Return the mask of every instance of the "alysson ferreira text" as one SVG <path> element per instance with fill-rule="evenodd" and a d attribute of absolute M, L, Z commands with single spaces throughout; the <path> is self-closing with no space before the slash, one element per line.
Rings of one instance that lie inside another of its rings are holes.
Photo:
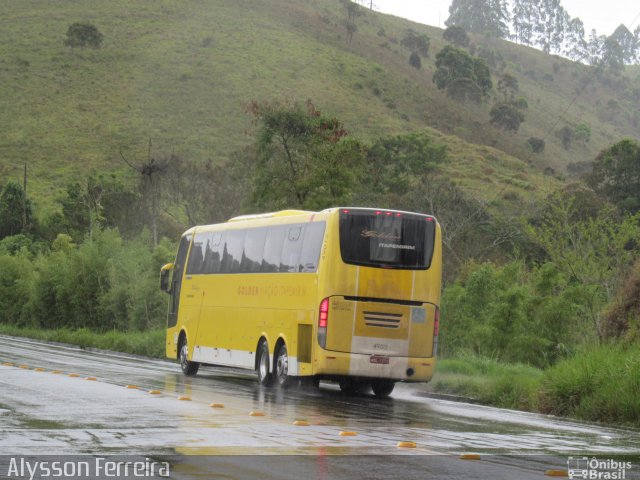
<path fill-rule="evenodd" d="M 153 477 L 168 478 L 170 474 L 170 464 L 166 462 L 158 462 L 146 457 L 142 460 L 125 460 L 106 457 L 95 457 L 88 459 L 74 459 L 36 460 L 32 457 L 13 457 L 9 460 L 7 472 L 2 472 L 1 478 L 37 480 L 51 478 L 79 479 L 112 478 L 130 478 Z"/>

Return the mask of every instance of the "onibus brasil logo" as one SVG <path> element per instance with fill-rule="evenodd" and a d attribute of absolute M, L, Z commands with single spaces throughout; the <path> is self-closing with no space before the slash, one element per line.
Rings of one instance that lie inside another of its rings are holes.
<path fill-rule="evenodd" d="M 632 468 L 632 463 L 628 461 L 622 461 L 611 459 L 600 460 L 595 457 L 568 457 L 567 463 L 568 467 L 568 475 L 570 479 L 580 479 L 621 480 L 625 480 L 627 471 Z"/>

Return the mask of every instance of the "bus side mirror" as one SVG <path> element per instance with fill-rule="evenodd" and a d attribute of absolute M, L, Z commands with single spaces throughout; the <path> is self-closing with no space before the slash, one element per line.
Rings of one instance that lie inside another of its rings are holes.
<path fill-rule="evenodd" d="M 171 293 L 170 282 L 169 284 L 170 279 L 170 275 L 174 266 L 173 262 L 165 265 L 161 268 L 160 275 L 160 290 L 167 293 Z"/>

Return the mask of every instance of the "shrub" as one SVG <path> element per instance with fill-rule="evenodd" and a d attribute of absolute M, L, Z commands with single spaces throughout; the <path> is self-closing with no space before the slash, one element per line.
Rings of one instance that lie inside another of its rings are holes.
<path fill-rule="evenodd" d="M 542 139 L 535 137 L 530 137 L 527 141 L 527 143 L 531 149 L 533 153 L 541 153 L 544 151 L 545 147 L 545 141 Z"/>
<path fill-rule="evenodd" d="M 409 58 L 409 64 L 415 68 L 420 69 L 422 65 L 420 55 L 416 52 L 412 52 Z"/>
<path fill-rule="evenodd" d="M 104 37 L 94 25 L 87 23 L 74 23 L 68 27 L 64 44 L 72 48 L 79 47 L 83 47 L 100 48 Z"/>
<path fill-rule="evenodd" d="M 636 426 L 640 425 L 640 403 L 637 398 L 640 387 L 640 345 L 605 344 L 586 346 L 574 356 L 560 362 L 545 372 L 540 391 L 540 406 L 543 412 L 557 415 L 574 416 L 582 419 L 609 422 L 628 423 Z"/>

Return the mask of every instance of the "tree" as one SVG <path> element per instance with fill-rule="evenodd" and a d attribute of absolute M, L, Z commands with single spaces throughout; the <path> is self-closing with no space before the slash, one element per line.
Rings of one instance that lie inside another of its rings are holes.
<path fill-rule="evenodd" d="M 147 218 L 150 218 L 150 224 L 153 240 L 153 247 L 158 246 L 158 219 L 160 211 L 160 207 L 162 183 L 162 176 L 166 173 L 169 162 L 172 160 L 173 156 L 164 159 L 152 157 L 151 152 L 152 143 L 150 138 L 148 146 L 147 162 L 136 164 L 131 163 L 125 156 L 121 147 L 120 155 L 124 162 L 133 170 L 139 174 L 139 187 L 147 212 Z"/>
<path fill-rule="evenodd" d="M 469 37 L 466 32 L 461 26 L 455 25 L 450 25 L 444 30 L 443 34 L 443 38 L 449 42 L 459 47 L 465 48 L 469 46 L 470 41 Z"/>
<path fill-rule="evenodd" d="M 601 61 L 603 66 L 608 68 L 609 71 L 615 74 L 623 73 L 625 60 L 625 53 L 623 48 L 616 38 L 611 36 L 604 39 L 602 57 Z"/>
<path fill-rule="evenodd" d="M 589 64 L 593 66 L 597 66 L 601 64 L 603 58 L 604 52 L 604 44 L 606 37 L 598 35 L 595 29 L 592 29 L 587 43 L 586 58 Z"/>
<path fill-rule="evenodd" d="M 571 147 L 575 138 L 575 130 L 566 125 L 560 129 L 556 131 L 556 137 L 560 140 L 562 145 L 565 150 L 569 150 Z"/>
<path fill-rule="evenodd" d="M 538 21 L 535 28 L 536 38 L 535 43 L 542 48 L 545 53 L 556 52 L 560 52 L 562 47 L 564 36 L 569 19 L 568 14 L 561 5 L 559 0 L 541 0 L 539 5 L 538 16 Z"/>
<path fill-rule="evenodd" d="M 594 160 L 592 172 L 587 177 L 587 183 L 597 192 L 603 195 L 625 212 L 636 213 L 640 211 L 640 145 L 636 140 L 625 139 L 602 151 Z"/>
<path fill-rule="evenodd" d="M 32 210 L 31 203 L 20 184 L 9 180 L 5 185 L 0 196 L 0 239 L 21 233 L 25 233 L 31 222 L 32 216 Z"/>
<path fill-rule="evenodd" d="M 163 191 L 167 192 L 167 197 L 170 201 L 174 211 L 176 206 L 182 210 L 189 226 L 222 222 L 237 213 L 244 200 L 245 190 L 238 179 L 234 176 L 233 168 L 227 168 L 215 165 L 211 159 L 204 162 L 195 162 L 174 155 L 167 167 L 167 172 L 162 178 L 164 182 Z M 235 167 L 235 158 L 229 162 Z M 241 174 L 246 177 L 247 171 L 243 170 Z"/>
<path fill-rule="evenodd" d="M 515 98 L 515 94 L 519 91 L 518 79 L 513 76 L 509 74 L 504 74 L 499 78 L 497 88 L 498 92 L 502 93 L 504 98 L 504 102 L 513 102 Z"/>
<path fill-rule="evenodd" d="M 412 52 L 409 58 L 409 64 L 415 68 L 420 69 L 422 65 L 420 55 L 416 52 Z"/>
<path fill-rule="evenodd" d="M 563 54 L 572 60 L 580 62 L 586 60 L 588 53 L 583 22 L 578 18 L 573 18 L 568 23 L 564 40 Z"/>
<path fill-rule="evenodd" d="M 458 100 L 471 99 L 478 102 L 492 89 L 492 82 L 489 69 L 484 60 L 470 56 L 466 51 L 447 45 L 436 56 L 436 65 L 437 69 L 433 77 L 434 82 L 439 89 L 446 90 L 448 95 Z"/>
<path fill-rule="evenodd" d="M 481 34 L 485 34 L 502 38 L 506 38 L 509 32 L 507 23 L 508 19 L 508 10 L 505 0 L 453 0 L 449 9 L 449 16 L 445 23 L 446 26 L 456 25 L 461 27 L 470 32 Z"/>
<path fill-rule="evenodd" d="M 74 23 L 68 27 L 64 44 L 72 48 L 79 47 L 83 47 L 100 48 L 104 37 L 94 25 L 87 23 Z"/>
<path fill-rule="evenodd" d="M 353 34 L 357 31 L 356 20 L 358 17 L 364 15 L 364 10 L 356 3 L 350 0 L 341 0 L 347 14 L 347 18 L 345 22 L 345 26 L 347 34 L 346 39 L 347 43 L 351 43 L 353 38 Z"/>
<path fill-rule="evenodd" d="M 367 180 L 362 186 L 367 190 L 372 190 L 381 195 L 392 194 L 400 196 L 406 194 L 413 188 L 420 177 L 434 172 L 436 168 L 447 160 L 446 146 L 437 144 L 427 134 L 407 134 L 378 140 L 367 152 Z"/>
<path fill-rule="evenodd" d="M 517 132 L 521 123 L 524 121 L 524 114 L 516 107 L 511 103 L 498 103 L 490 110 L 491 124 L 504 130 L 509 131 Z"/>
<path fill-rule="evenodd" d="M 531 45 L 532 43 L 535 29 L 538 22 L 539 8 L 539 0 L 514 0 L 512 14 L 512 23 L 514 34 L 514 39 L 517 43 L 521 43 L 527 45 Z"/>
<path fill-rule="evenodd" d="M 587 124 L 581 123 L 575 127 L 574 137 L 578 141 L 584 144 L 590 141 L 591 135 L 591 128 Z"/>
<path fill-rule="evenodd" d="M 253 185 L 252 200 L 255 206 L 268 209 L 291 208 L 325 208 L 331 205 L 346 203 L 363 172 L 364 148 L 359 142 L 351 139 L 339 119 L 323 115 L 309 100 L 304 104 L 250 103 L 248 110 L 253 115 L 258 128 L 256 141 L 257 161 L 253 167 Z"/>
<path fill-rule="evenodd" d="M 602 335 L 601 315 L 603 306 L 611 299 L 620 281 L 622 269 L 629 265 L 638 252 L 638 245 L 636 240 L 640 235 L 640 226 L 638 217 L 627 217 L 620 221 L 610 209 L 603 208 L 592 215 L 584 217 L 580 211 L 583 206 L 575 197 L 558 192 L 551 196 L 539 218 L 528 226 L 527 232 L 533 243 L 538 245 L 544 250 L 547 260 L 558 268 L 573 286 L 584 316 L 590 320 L 591 324 L 585 333 Z"/>
<path fill-rule="evenodd" d="M 530 147 L 533 153 L 541 153 L 544 151 L 545 145 L 545 141 L 542 139 L 535 137 L 530 137 L 527 141 L 527 143 Z"/>
<path fill-rule="evenodd" d="M 420 34 L 410 29 L 409 29 L 404 37 L 401 42 L 401 45 L 407 48 L 413 52 L 420 55 L 425 58 L 428 58 L 429 55 L 430 39 L 427 34 Z"/>
<path fill-rule="evenodd" d="M 632 33 L 629 30 L 624 24 L 620 24 L 609 38 L 619 44 L 617 49 L 621 61 L 625 64 L 630 64 L 634 62 L 636 58 L 637 42 L 636 36 Z"/>

